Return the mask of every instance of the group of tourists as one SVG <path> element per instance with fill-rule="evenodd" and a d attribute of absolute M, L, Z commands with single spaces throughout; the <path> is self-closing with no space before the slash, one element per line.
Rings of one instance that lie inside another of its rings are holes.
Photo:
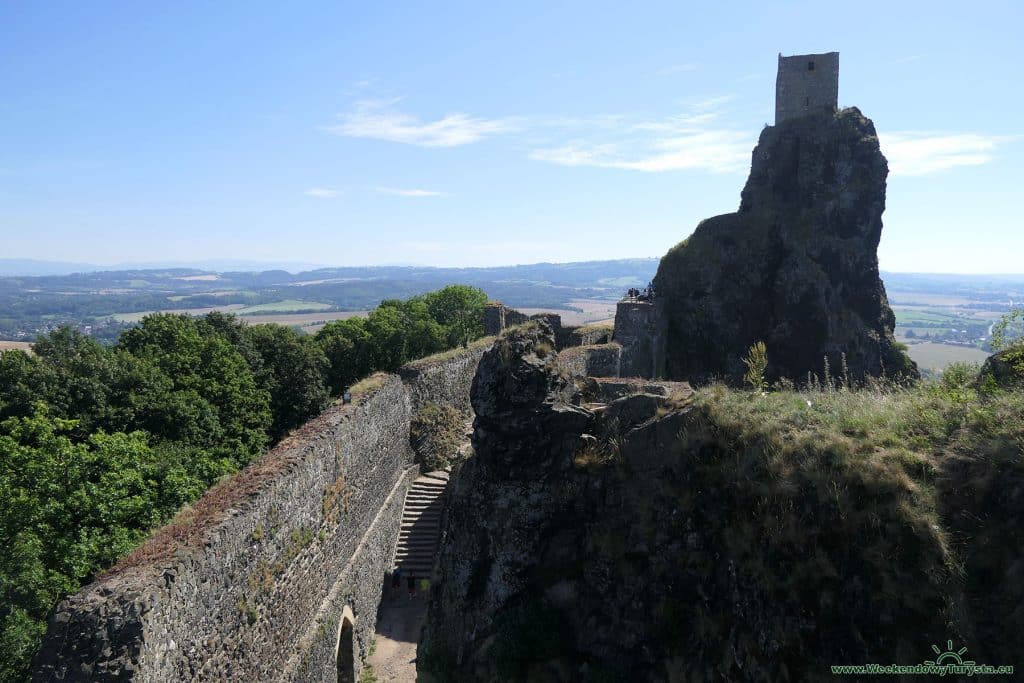
<path fill-rule="evenodd" d="M 655 289 L 652 281 L 643 289 L 637 288 L 630 288 L 627 292 L 627 298 L 632 300 L 641 301 L 652 301 L 655 296 Z"/>
<path fill-rule="evenodd" d="M 430 582 L 428 578 L 418 578 L 411 574 L 405 577 L 406 581 L 408 595 L 410 600 L 415 598 L 417 593 L 417 589 L 424 593 L 429 590 Z M 396 568 L 392 574 L 391 586 L 393 595 L 400 589 L 402 580 L 404 574 L 400 568 Z"/>

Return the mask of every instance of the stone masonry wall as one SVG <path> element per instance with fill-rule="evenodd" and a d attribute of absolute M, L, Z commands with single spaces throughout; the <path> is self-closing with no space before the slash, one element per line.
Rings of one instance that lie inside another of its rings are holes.
<path fill-rule="evenodd" d="M 834 112 L 838 106 L 839 52 L 799 55 L 787 57 L 779 56 L 776 89 L 776 106 L 775 121 L 776 125 L 785 120 L 823 111 Z"/>
<path fill-rule="evenodd" d="M 499 334 L 506 328 L 522 324 L 528 320 L 529 316 L 514 309 L 508 307 L 500 302 L 492 301 L 487 304 L 484 311 L 484 325 L 485 335 L 490 336 L 494 336 Z"/>
<path fill-rule="evenodd" d="M 347 607 L 354 615 L 355 662 L 365 659 L 372 638 L 383 578 L 395 551 L 405 493 L 416 473 L 409 441 L 409 423 L 414 403 L 428 400 L 465 402 L 481 351 L 475 348 L 441 356 L 406 374 L 408 385 L 395 375 L 380 375 L 379 385 L 356 397 L 352 405 L 333 405 L 239 475 L 215 487 L 172 524 L 160 530 L 109 573 L 59 605 L 52 616 L 42 648 L 33 665 L 33 680 L 97 681 L 334 680 L 341 614 Z"/>
<path fill-rule="evenodd" d="M 620 301 L 617 306 L 613 339 L 622 346 L 620 373 L 623 377 L 657 378 L 662 375 L 664 360 L 664 333 L 658 308 L 655 304 L 648 302 Z"/>
<path fill-rule="evenodd" d="M 413 415 L 429 402 L 446 404 L 466 412 L 471 411 L 468 388 L 471 384 L 481 357 L 494 341 L 494 337 L 486 337 L 470 344 L 468 348 L 439 355 L 446 359 L 440 362 L 436 357 L 432 357 L 412 362 L 400 368 L 399 374 L 409 390 Z"/>
<path fill-rule="evenodd" d="M 559 352 L 558 359 L 560 364 L 574 375 L 582 377 L 619 377 L 622 348 L 618 343 L 610 343 L 571 347 Z"/>
<path fill-rule="evenodd" d="M 419 471 L 416 467 L 406 470 L 404 475 L 398 482 L 363 541 L 339 578 L 320 611 L 307 630 L 307 635 L 294 651 L 285 668 L 289 682 L 317 683 L 327 680 L 334 681 L 341 625 L 341 615 L 348 605 L 356 617 L 354 626 L 356 651 L 353 657 L 357 674 L 361 664 L 369 655 L 368 649 L 374 636 L 383 572 L 390 571 L 396 541 L 399 534 L 405 495 Z M 374 591 L 362 589 L 363 586 L 376 586 Z"/>
<path fill-rule="evenodd" d="M 559 339 L 559 348 L 564 348 L 576 346 L 585 346 L 608 343 L 612 339 L 613 326 L 606 324 L 589 324 L 581 327 L 567 326 L 562 328 L 564 339 Z"/>
<path fill-rule="evenodd" d="M 484 327 L 485 335 L 493 336 L 501 333 L 505 326 L 504 317 L 505 306 L 499 302 L 490 302 L 485 306 L 484 313 Z"/>

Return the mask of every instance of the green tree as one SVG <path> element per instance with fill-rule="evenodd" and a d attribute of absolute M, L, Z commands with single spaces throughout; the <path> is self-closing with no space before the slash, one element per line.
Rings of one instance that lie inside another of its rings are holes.
<path fill-rule="evenodd" d="M 408 360 L 406 317 L 400 307 L 384 302 L 380 306 L 371 312 L 366 320 L 366 329 L 370 336 L 374 352 L 374 367 L 379 370 L 394 371 Z"/>
<path fill-rule="evenodd" d="M 1002 352 L 1002 358 L 1009 368 L 1011 375 L 1015 377 L 1017 382 L 1024 378 L 1024 336 L 1014 337 L 1011 331 L 1015 323 L 1024 320 L 1024 308 L 1015 308 L 1006 314 L 993 326 L 992 345 L 993 351 Z"/>
<path fill-rule="evenodd" d="M 20 350 L 0 351 L 0 420 L 12 417 L 24 417 L 32 414 L 34 402 L 45 399 L 50 389 L 56 382 L 49 368 L 36 356 L 31 356 Z"/>
<path fill-rule="evenodd" d="M 445 328 L 432 317 L 425 297 L 413 297 L 405 301 L 390 300 L 382 302 L 381 307 L 390 307 L 400 311 L 404 319 L 403 323 L 405 358 L 404 362 L 412 359 L 424 357 L 439 352 L 447 347 L 446 338 L 447 334 Z"/>
<path fill-rule="evenodd" d="M 1024 320 L 1024 308 L 1014 308 L 1005 314 L 993 325 L 992 332 L 992 347 L 994 351 L 1000 351 L 1014 344 L 1014 341 L 1010 331 L 1016 321 Z M 1024 339 L 1023 337 L 1018 342 Z"/>
<path fill-rule="evenodd" d="M 448 345 L 453 347 L 460 344 L 465 345 L 470 341 L 484 335 L 483 312 L 488 300 L 486 293 L 481 289 L 465 285 L 452 285 L 424 296 L 428 309 L 433 319 L 446 329 Z"/>
<path fill-rule="evenodd" d="M 234 315 L 217 311 L 213 311 L 204 316 L 198 323 L 200 327 L 205 329 L 224 338 L 231 343 L 248 362 L 254 373 L 258 373 L 262 365 L 262 358 L 259 352 L 255 348 L 251 337 L 247 332 L 250 326 L 238 317 Z"/>
<path fill-rule="evenodd" d="M 81 443 L 69 437 L 77 429 L 76 421 L 50 417 L 44 404 L 38 403 L 30 417 L 9 418 L 0 425 L 0 543 L 5 550 L 0 555 L 0 681 L 24 680 L 28 664 L 45 629 L 45 619 L 55 603 L 135 546 L 153 527 L 168 519 L 183 502 L 196 496 L 203 487 L 176 462 L 150 447 L 145 433 L 93 434 Z"/>
<path fill-rule="evenodd" d="M 262 361 L 261 367 L 256 376 L 257 381 L 270 395 L 270 404 L 273 420 L 270 429 L 270 437 L 277 439 L 323 410 L 329 402 L 329 394 L 324 380 L 328 363 L 323 350 L 313 339 L 301 335 L 291 328 L 278 325 L 257 325 L 246 327 L 245 336 Z"/>
<path fill-rule="evenodd" d="M 261 452 L 267 441 L 267 431 L 272 422 L 269 393 L 259 387 L 248 363 L 237 349 L 220 334 L 186 316 L 166 314 L 155 314 L 144 318 L 140 325 L 122 334 L 118 348 L 155 367 L 164 378 L 145 387 L 150 392 L 139 400 L 139 426 L 164 439 L 184 441 L 189 446 L 207 449 L 216 456 L 229 456 L 240 466 Z"/>
<path fill-rule="evenodd" d="M 374 369 L 373 341 L 366 327 L 366 320 L 354 317 L 348 319 L 330 322 L 317 332 L 314 338 L 326 357 L 328 364 L 326 374 L 327 385 L 333 394 L 339 395 L 344 387 L 354 384 L 359 378 L 369 375 Z"/>

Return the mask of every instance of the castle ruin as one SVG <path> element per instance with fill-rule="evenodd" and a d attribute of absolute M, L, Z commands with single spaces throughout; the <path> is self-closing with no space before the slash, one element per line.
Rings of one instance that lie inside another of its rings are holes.
<path fill-rule="evenodd" d="M 776 84 L 776 98 L 775 121 L 776 125 L 786 120 L 796 118 L 823 111 L 835 112 L 838 106 L 839 52 L 798 55 L 785 57 L 780 53 L 778 57 L 778 68 Z"/>

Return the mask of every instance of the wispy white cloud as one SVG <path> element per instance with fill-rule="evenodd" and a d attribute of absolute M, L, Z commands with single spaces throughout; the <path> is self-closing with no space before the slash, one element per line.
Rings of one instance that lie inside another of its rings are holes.
<path fill-rule="evenodd" d="M 918 176 L 930 174 L 962 166 L 974 166 L 983 165 L 994 160 L 997 147 L 1020 138 L 1016 136 L 998 136 L 970 133 L 900 132 L 879 135 L 881 148 L 888 160 L 891 173 L 895 176 Z"/>
<path fill-rule="evenodd" d="M 918 54 L 906 56 L 889 61 L 889 65 L 895 65 L 913 62 L 921 59 L 926 55 Z"/>
<path fill-rule="evenodd" d="M 666 76 L 695 71 L 698 69 L 698 65 L 694 63 L 684 63 L 673 65 L 660 69 L 656 73 L 660 76 Z"/>
<path fill-rule="evenodd" d="M 750 144 L 745 135 L 728 131 L 709 131 L 648 141 L 641 150 L 632 144 L 592 144 L 584 142 L 572 142 L 560 147 L 535 150 L 529 155 L 531 159 L 569 166 L 586 166 L 650 172 L 659 172 L 685 170 L 705 170 L 715 172 L 731 172 L 743 170 L 749 162 Z"/>
<path fill-rule="evenodd" d="M 447 196 L 447 193 L 443 192 L 420 189 L 407 189 L 384 187 L 376 187 L 377 193 L 406 197 L 436 197 Z"/>
<path fill-rule="evenodd" d="M 515 126 L 512 119 L 489 119 L 471 116 L 461 113 L 453 113 L 432 121 L 421 121 L 417 117 L 397 111 L 393 107 L 400 100 L 394 99 L 389 101 L 367 100 L 356 103 L 352 111 L 342 115 L 340 123 L 326 128 L 330 132 L 341 136 L 376 139 L 428 147 L 452 147 L 473 143 L 489 137 L 511 131 Z"/>
<path fill-rule="evenodd" d="M 723 94 L 682 100 L 682 104 L 698 114 L 705 114 L 719 109 L 724 105 L 735 100 L 737 95 L 731 94 Z"/>
<path fill-rule="evenodd" d="M 304 193 L 306 196 L 323 199 L 330 199 L 335 198 L 343 194 L 342 190 L 319 187 L 315 187 L 306 190 Z"/>
<path fill-rule="evenodd" d="M 486 118 L 460 113 L 450 114 L 435 120 L 424 120 L 397 108 L 401 99 L 360 101 L 335 125 L 326 129 L 342 136 L 378 139 L 426 147 L 451 147 L 473 143 L 492 137 L 514 133 L 516 143 L 525 147 L 528 159 L 572 167 L 594 167 L 653 173 L 675 171 L 698 171 L 718 173 L 742 172 L 749 168 L 751 150 L 755 142 L 755 134 L 725 122 L 726 108 L 737 96 L 726 94 L 679 101 L 680 114 L 661 118 L 642 118 L 634 115 L 614 114 L 568 117 L 548 116 Z M 410 197 L 444 196 L 443 192 L 421 189 L 403 189 L 382 187 L 375 190 L 382 193 Z M 695 65 L 675 65 L 680 70 Z"/>
<path fill-rule="evenodd" d="M 615 125 L 607 125 L 607 119 L 597 119 L 592 125 L 580 124 L 576 130 L 586 134 L 565 142 L 537 148 L 529 153 L 531 159 L 568 166 L 583 166 L 651 172 L 694 170 L 717 172 L 742 171 L 748 167 L 753 141 L 750 133 L 734 129 L 719 123 L 718 107 L 731 100 L 733 96 L 722 96 L 689 102 L 687 114 L 652 120 L 631 120 L 621 117 L 615 119 Z"/>

